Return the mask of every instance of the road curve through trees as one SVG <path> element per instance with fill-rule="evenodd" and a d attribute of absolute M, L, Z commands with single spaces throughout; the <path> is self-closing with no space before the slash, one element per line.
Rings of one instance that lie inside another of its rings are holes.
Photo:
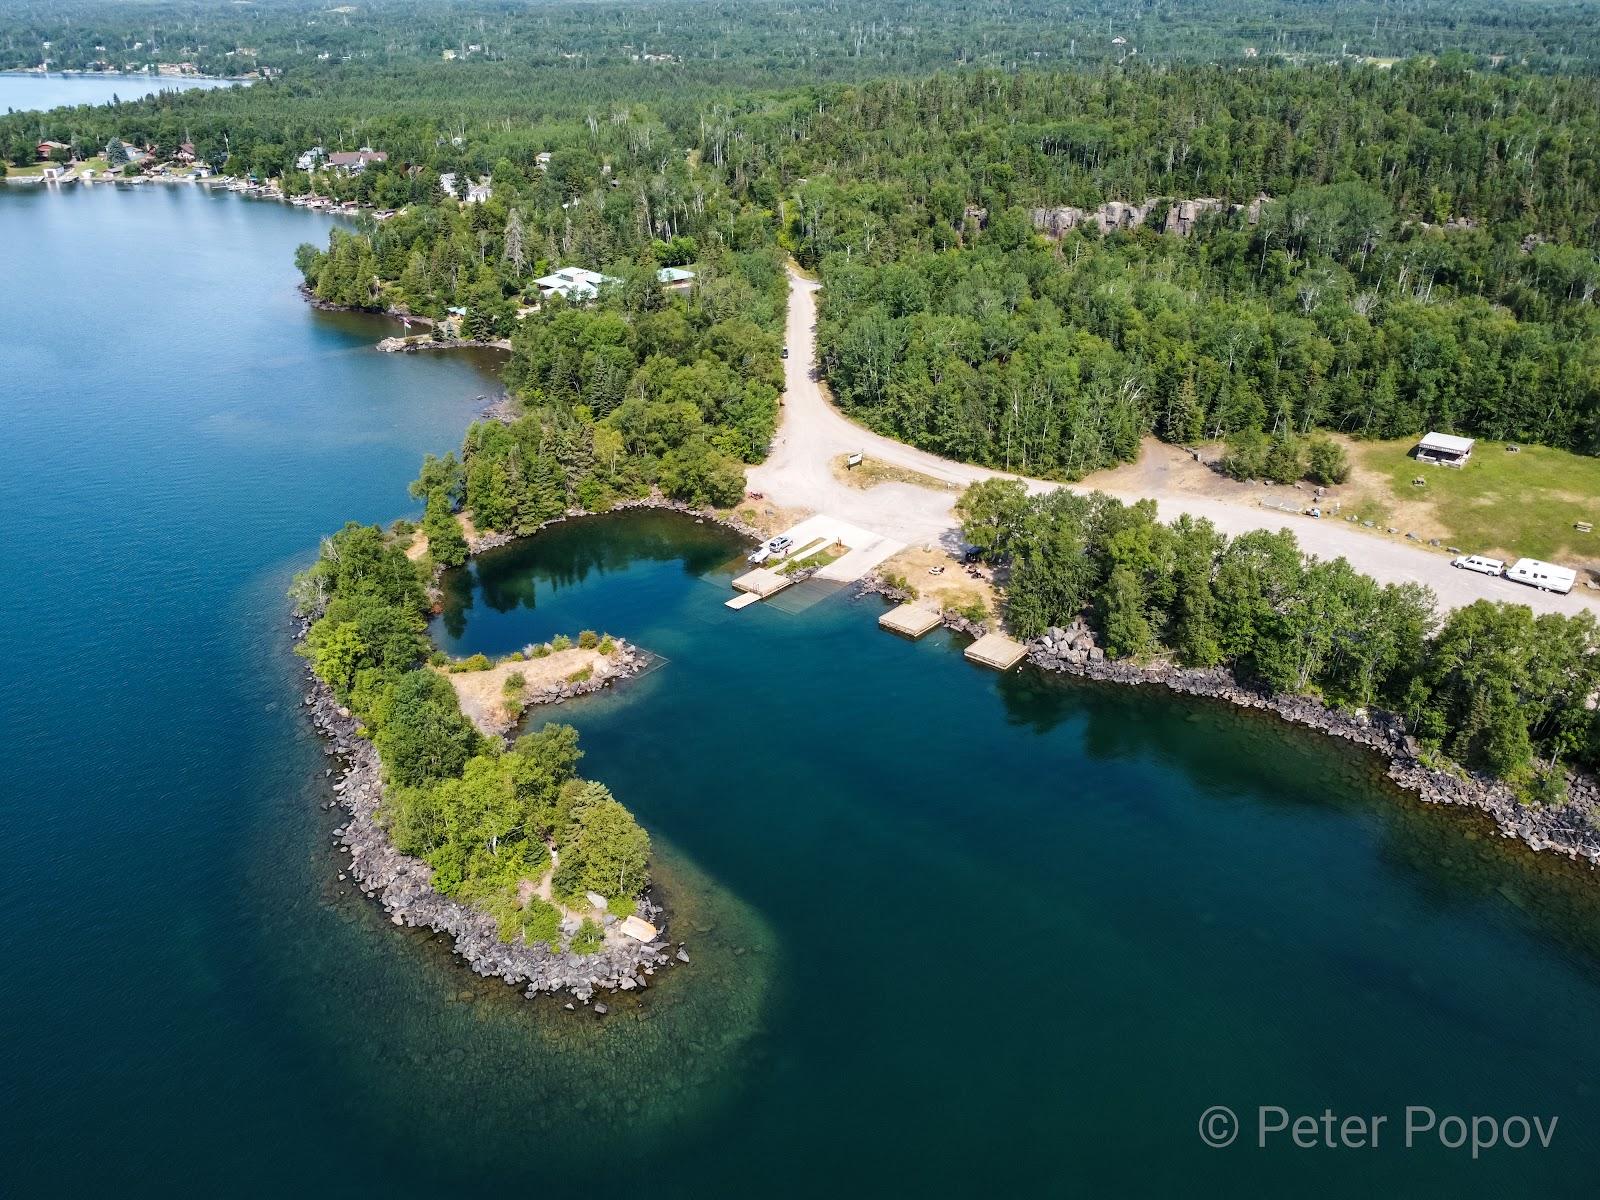
<path fill-rule="evenodd" d="M 961 488 L 980 479 L 1022 477 L 945 459 L 873 432 L 850 420 L 833 405 L 821 381 L 816 356 L 816 294 L 820 285 L 791 268 L 787 329 L 786 390 L 779 428 L 769 458 L 750 472 L 749 487 L 781 504 L 829 514 L 908 544 L 954 543 L 957 522 L 951 508 Z M 1580 590 L 1568 596 L 1545 593 L 1506 580 L 1455 569 L 1444 555 L 1370 533 L 1341 522 L 1291 518 L 1265 510 L 1192 496 L 1158 493 L 1147 495 L 1116 493 L 1122 500 L 1155 499 L 1163 521 L 1184 513 L 1206 518 L 1231 537 L 1255 529 L 1291 528 L 1304 550 L 1323 558 L 1344 557 L 1359 570 L 1383 582 L 1416 582 L 1430 586 L 1444 608 L 1460 607 L 1482 598 L 1526 603 L 1537 612 L 1575 613 L 1587 607 L 1600 613 L 1600 598 Z M 885 464 L 919 473 L 949 486 L 951 491 L 894 482 L 863 490 L 839 481 L 833 465 L 840 456 L 858 452 Z M 1041 492 L 1068 485 L 1023 478 L 1031 491 Z"/>

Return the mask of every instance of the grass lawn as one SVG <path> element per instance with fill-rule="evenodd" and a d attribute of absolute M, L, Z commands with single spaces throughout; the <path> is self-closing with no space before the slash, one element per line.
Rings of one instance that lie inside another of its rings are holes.
<path fill-rule="evenodd" d="M 1488 553 L 1509 559 L 1526 556 L 1573 565 L 1600 561 L 1600 532 L 1587 534 L 1576 531 L 1575 522 L 1590 521 L 1600 531 L 1600 459 L 1537 446 L 1522 445 L 1517 453 L 1507 452 L 1504 443 L 1480 441 L 1462 470 L 1418 464 L 1409 454 L 1416 439 L 1355 445 L 1362 473 L 1374 482 L 1386 480 L 1390 500 L 1400 512 L 1429 520 L 1447 542 L 1469 553 Z M 1421 487 L 1413 484 L 1416 477 L 1426 481 Z"/>
<path fill-rule="evenodd" d="M 7 164 L 6 171 L 7 176 L 36 176 L 41 174 L 45 166 L 50 164 L 42 163 L 38 163 L 20 167 Z"/>

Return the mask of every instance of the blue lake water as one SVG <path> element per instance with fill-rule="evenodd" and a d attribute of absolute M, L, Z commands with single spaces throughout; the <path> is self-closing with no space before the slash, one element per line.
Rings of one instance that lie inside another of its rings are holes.
<path fill-rule="evenodd" d="M 44 74 L 0 71 L 0 111 L 46 110 L 66 106 L 107 104 L 115 100 L 128 101 L 166 91 L 234 86 L 237 81 L 153 76 L 142 74 Z"/>
<path fill-rule="evenodd" d="M 494 387 L 492 358 L 378 355 L 384 321 L 312 312 L 293 292 L 292 247 L 325 236 L 329 219 L 281 206 L 179 188 L 0 193 L 0 258 L 7 282 L 0 361 L 7 616 L 0 624 L 0 816 L 0 1026 L 7 1031 L 0 1188 L 10 1194 L 262 1194 L 361 1187 L 393 1194 L 640 1188 L 671 1195 L 1044 1191 L 1048 1194 L 1564 1195 L 1588 1188 L 1600 1139 L 1600 890 L 1594 877 L 1510 848 L 1479 823 L 1405 801 L 1348 751 L 1248 715 L 1159 695 L 974 669 L 942 631 L 914 644 L 876 631 L 878 603 L 806 585 L 738 614 L 722 607 L 740 544 L 718 528 L 659 513 L 574 521 L 484 557 L 450 579 L 435 635 L 452 652 L 497 652 L 589 627 L 629 637 L 665 660 L 642 681 L 547 713 L 583 731 L 586 773 L 607 782 L 653 833 L 674 932 L 694 958 L 600 1021 L 474 978 L 430 934 L 397 930 L 338 878 L 323 755 L 302 719 L 282 592 L 327 530 L 407 513 L 406 485 L 423 451 L 448 449 Z M 1394 1133 L 1409 1103 L 1446 1113 L 1560 1116 L 1552 1149 L 1468 1153 L 1384 1140 L 1378 1150 L 1206 1149 L 1195 1123 L 1211 1104 L 1388 1116 Z"/>

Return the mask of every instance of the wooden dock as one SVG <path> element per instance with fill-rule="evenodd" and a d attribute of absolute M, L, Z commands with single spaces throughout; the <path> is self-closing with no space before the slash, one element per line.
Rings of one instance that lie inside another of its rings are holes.
<path fill-rule="evenodd" d="M 939 613 L 926 607 L 911 603 L 905 603 L 879 616 L 878 623 L 880 627 L 916 640 L 940 624 L 941 618 Z"/>
<path fill-rule="evenodd" d="M 754 595 L 762 599 L 770 596 L 790 585 L 793 581 L 791 577 L 768 568 L 760 567 L 734 579 L 731 584 L 736 590 Z"/>
<path fill-rule="evenodd" d="M 763 597 L 752 592 L 742 592 L 725 602 L 725 606 L 731 609 L 739 610 L 759 602 Z"/>
<path fill-rule="evenodd" d="M 998 633 L 987 633 L 971 644 L 965 651 L 965 657 L 971 661 L 1003 671 L 1008 670 L 1017 664 L 1027 653 L 1024 645 Z"/>

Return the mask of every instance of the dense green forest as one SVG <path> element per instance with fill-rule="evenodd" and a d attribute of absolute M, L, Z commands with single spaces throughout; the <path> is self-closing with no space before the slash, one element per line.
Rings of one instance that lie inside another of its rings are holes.
<path fill-rule="evenodd" d="M 1600 370 L 1595 303 L 1600 205 L 1600 108 L 1594 80 L 1475 72 L 1459 62 L 1414 63 L 1381 73 L 1368 70 L 1172 71 L 1157 77 L 972 75 L 850 89 L 808 123 L 805 154 L 829 173 L 795 189 L 785 233 L 803 260 L 823 270 L 821 355 L 839 401 L 876 428 L 948 455 L 1042 475 L 1073 477 L 1132 455 L 1147 431 L 1183 443 L 1259 430 L 1302 433 L 1319 425 L 1372 436 L 1399 436 L 1432 427 L 1537 441 L 1589 453 L 1600 451 Z M 1108 232 L 1083 224 L 1054 240 L 1037 236 L 1037 210 L 1163 197 L 1143 228 Z M 1160 232 L 1170 198 L 1214 197 L 1240 205 L 1266 193 L 1259 210 L 1203 215 L 1189 237 Z"/>
<path fill-rule="evenodd" d="M 1251 532 L 1229 540 L 1204 519 L 1158 523 L 1152 501 L 1128 506 L 1101 493 L 1080 495 L 1061 490 L 1030 498 L 1021 482 L 995 481 L 971 487 L 958 504 L 965 537 L 1006 573 L 1006 617 L 1017 633 L 1033 637 L 1086 611 L 1109 657 L 1140 659 L 1167 652 L 1186 667 L 1225 666 L 1280 693 L 1313 694 L 1336 706 L 1358 708 L 1378 704 L 1406 717 L 1409 729 L 1435 752 L 1508 780 L 1530 798 L 1557 800 L 1564 794 L 1564 765 L 1600 765 L 1600 716 L 1587 703 L 1600 684 L 1600 629 L 1592 614 L 1534 616 L 1527 606 L 1481 601 L 1439 619 L 1432 593 L 1418 584 L 1380 585 L 1341 559 L 1325 561 L 1303 555 L 1289 530 Z"/>
<path fill-rule="evenodd" d="M 571 509 L 602 512 L 622 500 L 645 497 L 654 489 L 695 506 L 730 507 L 744 496 L 744 467 L 765 457 L 775 427 L 782 379 L 778 352 L 786 292 L 782 266 L 771 253 L 707 252 L 691 294 L 668 294 L 657 284 L 652 266 L 631 271 L 589 307 L 570 307 L 557 298 L 517 323 L 505 378 L 522 414 L 511 422 L 479 421 L 468 430 L 460 457 L 428 458 L 412 493 L 439 511 L 466 508 L 478 528 L 524 535 Z"/>
<path fill-rule="evenodd" d="M 575 773 L 581 755 L 575 730 L 555 724 L 523 737 L 508 749 L 478 734 L 460 710 L 454 689 L 443 675 L 425 665 L 432 647 L 425 634 L 427 606 L 423 568 L 408 559 L 400 545 L 377 528 L 350 524 L 324 542 L 318 561 L 296 579 L 293 594 L 298 610 L 311 624 L 301 648 L 317 674 L 360 719 L 383 759 L 388 798 L 381 814 L 400 850 L 428 860 L 437 891 L 486 908 L 498 919 L 502 938 L 561 946 L 560 910 L 536 898 L 521 904 L 518 881 L 544 873 L 556 848 L 561 862 L 552 883 L 557 898 L 574 901 L 591 889 L 613 900 L 618 911 L 632 911 L 632 901 L 648 884 L 649 838 L 602 784 L 583 781 Z"/>
<path fill-rule="evenodd" d="M 1349 0 L 1195 0 L 1137 3 L 1097 0 L 1066 6 L 1046 0 L 714 0 L 636 0 L 632 3 L 552 3 L 535 0 L 391 0 L 334 6 L 322 0 L 267 0 L 222 4 L 209 0 L 3 0 L 0 69 L 50 63 L 58 69 L 123 68 L 161 62 L 190 62 L 210 74 L 229 75 L 258 66 L 297 75 L 337 66 L 441 60 L 587 65 L 614 62 L 677 66 L 696 73 L 733 63 L 735 71 L 804 72 L 809 78 L 852 77 L 970 62 L 1004 66 L 1156 59 L 1235 59 L 1247 53 L 1316 59 L 1343 55 L 1400 56 L 1462 50 L 1546 68 L 1594 61 L 1597 43 L 1593 0 L 1493 5 L 1479 0 Z"/>
<path fill-rule="evenodd" d="M 52 115 L 47 131 L 91 146 L 110 129 L 170 147 L 186 136 L 230 170 L 403 212 L 384 224 L 336 236 L 328 254 L 301 263 L 322 298 L 435 315 L 462 306 L 474 336 L 505 337 L 539 270 L 571 263 L 609 271 L 709 260 L 787 249 L 824 276 L 819 331 L 823 367 L 840 403 L 874 427 L 946 455 L 1066 479 L 1130 457 L 1150 431 L 1172 441 L 1235 440 L 1234 467 L 1262 460 L 1256 439 L 1271 433 L 1282 444 L 1319 427 L 1372 436 L 1405 436 L 1429 427 L 1544 443 L 1591 454 L 1600 449 L 1600 354 L 1594 298 L 1600 279 L 1600 80 L 1484 66 L 1460 55 L 1394 66 L 1125 66 L 1060 73 L 966 70 L 921 78 L 731 94 L 665 87 L 601 108 L 586 89 L 540 92 L 540 115 L 498 116 L 509 101 L 494 85 L 438 100 L 407 91 L 381 116 L 346 95 L 292 82 Z M 309 145 L 384 148 L 390 159 L 354 176 L 297 173 L 293 159 Z M 1139 229 L 1055 228 L 1054 211 L 1158 200 Z M 1170 202 L 1207 196 L 1220 202 L 1184 236 L 1163 231 Z M 460 206 L 438 186 L 441 173 L 495 182 L 488 204 Z M 17 127 L 11 140 L 27 156 L 33 134 Z"/>

